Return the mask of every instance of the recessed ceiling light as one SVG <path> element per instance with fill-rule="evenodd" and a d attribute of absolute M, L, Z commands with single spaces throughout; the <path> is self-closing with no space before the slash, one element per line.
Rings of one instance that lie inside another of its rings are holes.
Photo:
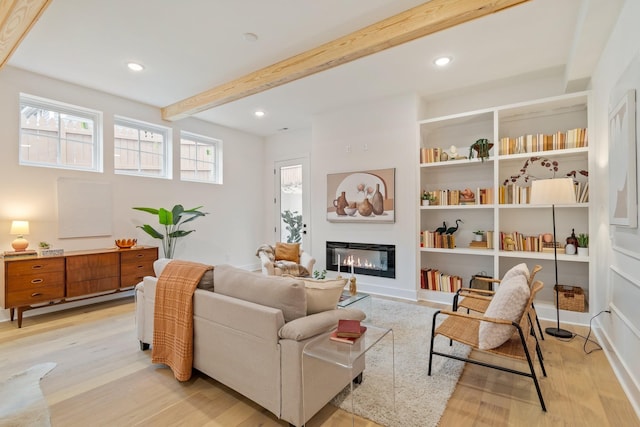
<path fill-rule="evenodd" d="M 248 33 L 244 33 L 243 36 L 245 40 L 250 42 L 254 42 L 258 40 L 258 36 L 254 33 L 246 32 Z"/>
<path fill-rule="evenodd" d="M 263 117 L 265 114 L 265 112 L 260 110 L 258 110 L 254 112 L 254 115 L 257 117 Z"/>
<path fill-rule="evenodd" d="M 448 56 L 445 56 L 437 58 L 434 60 L 434 64 L 440 67 L 442 67 L 448 65 L 452 60 L 452 58 Z"/>
<path fill-rule="evenodd" d="M 144 66 L 138 63 L 134 62 L 129 62 L 128 61 L 127 66 L 130 70 L 138 72 L 144 70 Z"/>

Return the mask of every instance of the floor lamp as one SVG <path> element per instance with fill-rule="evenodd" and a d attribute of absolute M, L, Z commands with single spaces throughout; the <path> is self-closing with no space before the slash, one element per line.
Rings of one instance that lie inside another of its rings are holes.
<path fill-rule="evenodd" d="M 556 296 L 556 304 L 557 326 L 546 328 L 545 332 L 550 335 L 560 338 L 571 338 L 573 335 L 570 331 L 560 328 L 559 308 L 558 270 L 555 210 L 555 205 L 564 204 L 572 204 L 576 202 L 575 193 L 575 189 L 572 178 L 559 178 L 555 179 L 533 180 L 531 187 L 530 204 L 543 205 L 552 205 L 553 230 L 554 260 L 555 268 L 555 285 L 554 289 Z"/>

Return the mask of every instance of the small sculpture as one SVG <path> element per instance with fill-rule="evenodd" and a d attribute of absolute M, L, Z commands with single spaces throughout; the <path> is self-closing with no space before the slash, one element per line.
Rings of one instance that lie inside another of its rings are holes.
<path fill-rule="evenodd" d="M 446 234 L 450 234 L 449 235 L 453 234 L 458 230 L 459 226 L 458 222 L 462 223 L 464 222 L 460 219 L 458 219 L 455 221 L 456 223 L 455 227 L 451 227 L 446 230 Z"/>
<path fill-rule="evenodd" d="M 471 189 L 467 188 L 462 191 L 461 190 L 460 196 L 462 201 L 471 201 L 475 200 L 475 194 Z"/>
<path fill-rule="evenodd" d="M 443 221 L 443 226 L 441 227 L 439 227 L 435 230 L 434 231 L 435 233 L 444 234 L 446 232 L 447 228 L 445 221 Z"/>

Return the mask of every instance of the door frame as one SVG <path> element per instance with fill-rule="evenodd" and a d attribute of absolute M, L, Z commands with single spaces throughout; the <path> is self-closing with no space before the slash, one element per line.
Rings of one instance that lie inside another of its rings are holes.
<path fill-rule="evenodd" d="M 306 252 L 310 253 L 311 249 L 311 227 L 310 223 L 311 219 L 310 210 L 310 186 L 309 157 L 305 155 L 299 157 L 274 161 L 274 207 L 273 214 L 275 226 L 274 227 L 274 241 L 279 242 L 281 235 L 281 219 L 280 215 L 281 211 L 280 200 L 281 193 L 280 182 L 280 168 L 288 166 L 302 165 L 302 211 L 303 217 L 302 244 L 302 249 Z"/>

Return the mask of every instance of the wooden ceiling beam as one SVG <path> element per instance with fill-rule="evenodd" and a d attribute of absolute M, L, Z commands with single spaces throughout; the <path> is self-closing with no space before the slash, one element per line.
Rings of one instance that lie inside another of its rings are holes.
<path fill-rule="evenodd" d="M 0 69 L 7 63 L 13 53 L 48 6 L 52 0 L 0 0 Z"/>
<path fill-rule="evenodd" d="M 312 49 L 180 101 L 162 108 L 162 118 L 166 120 L 177 120 L 299 79 L 323 71 L 401 44 L 505 9 L 526 2 L 530 0 L 432 0 L 423 4 L 388 18 Z"/>

